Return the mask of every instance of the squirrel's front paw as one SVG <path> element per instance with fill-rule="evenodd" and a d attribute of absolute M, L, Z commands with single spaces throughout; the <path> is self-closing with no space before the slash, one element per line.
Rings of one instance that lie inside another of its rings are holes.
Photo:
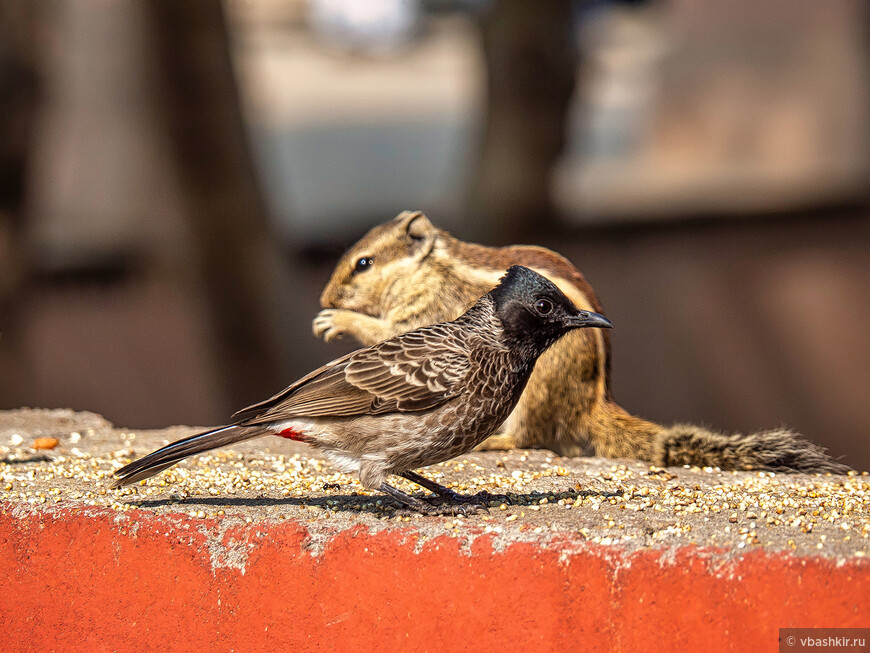
<path fill-rule="evenodd" d="M 354 312 L 343 309 L 324 309 L 319 312 L 312 322 L 312 328 L 314 335 L 328 342 L 341 337 L 347 334 L 351 324 L 354 320 Z"/>

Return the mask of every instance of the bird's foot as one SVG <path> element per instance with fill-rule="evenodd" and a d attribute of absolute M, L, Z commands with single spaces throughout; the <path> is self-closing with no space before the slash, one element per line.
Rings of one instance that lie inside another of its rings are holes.
<path fill-rule="evenodd" d="M 437 496 L 429 497 L 430 502 L 435 502 L 435 505 L 448 504 L 468 505 L 474 504 L 486 507 L 491 506 L 493 502 L 504 503 L 511 503 L 510 497 L 500 494 L 495 495 L 483 490 L 473 495 L 460 494 L 413 471 L 406 471 L 399 475 L 433 492 Z"/>
<path fill-rule="evenodd" d="M 450 495 L 442 493 L 435 497 L 429 497 L 428 501 L 417 498 L 400 491 L 384 482 L 380 487 L 381 491 L 390 496 L 411 511 L 431 516 L 455 516 L 459 515 L 465 516 L 482 511 L 488 511 L 488 503 L 480 500 L 479 495 L 468 496 L 449 491 Z"/>

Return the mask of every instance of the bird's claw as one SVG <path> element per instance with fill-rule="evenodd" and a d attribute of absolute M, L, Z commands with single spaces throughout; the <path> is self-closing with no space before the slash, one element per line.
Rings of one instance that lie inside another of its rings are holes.
<path fill-rule="evenodd" d="M 492 502 L 497 502 L 511 505 L 513 502 L 509 496 L 505 494 L 493 494 L 485 490 L 482 490 L 468 498 L 478 502 L 485 502 L 487 506 L 492 504 Z"/>

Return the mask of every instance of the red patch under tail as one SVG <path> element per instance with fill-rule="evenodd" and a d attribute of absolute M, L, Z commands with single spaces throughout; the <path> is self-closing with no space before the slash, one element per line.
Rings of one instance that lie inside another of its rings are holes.
<path fill-rule="evenodd" d="M 292 428 L 287 428 L 283 430 L 275 434 L 275 435 L 296 441 L 302 442 L 306 441 L 305 435 L 297 431 Z"/>

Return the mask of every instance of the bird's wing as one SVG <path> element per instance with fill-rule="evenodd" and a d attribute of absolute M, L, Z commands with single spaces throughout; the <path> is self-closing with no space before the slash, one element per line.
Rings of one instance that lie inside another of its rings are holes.
<path fill-rule="evenodd" d="M 436 406 L 459 394 L 470 369 L 469 353 L 463 339 L 445 325 L 434 325 L 403 334 L 369 348 L 356 351 L 313 372 L 273 397 L 235 414 L 246 424 L 259 424 L 297 417 L 349 416 L 425 410 Z"/>
<path fill-rule="evenodd" d="M 382 407 L 404 411 L 423 410 L 433 407 L 460 393 L 471 367 L 469 350 L 465 341 L 456 337 L 457 332 L 442 325 L 433 325 L 384 342 L 373 348 L 363 350 L 349 362 L 345 372 L 347 382 L 376 396 Z"/>

